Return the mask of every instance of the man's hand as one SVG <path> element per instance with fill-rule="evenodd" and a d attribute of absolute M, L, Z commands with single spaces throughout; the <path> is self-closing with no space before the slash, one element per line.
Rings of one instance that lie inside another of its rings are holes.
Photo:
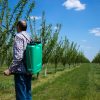
<path fill-rule="evenodd" d="M 9 69 L 8 69 L 4 71 L 4 75 L 9 76 L 11 73 Z"/>

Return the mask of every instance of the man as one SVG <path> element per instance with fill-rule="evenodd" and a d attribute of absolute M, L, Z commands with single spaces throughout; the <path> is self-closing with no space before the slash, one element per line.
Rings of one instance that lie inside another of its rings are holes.
<path fill-rule="evenodd" d="M 10 69 L 5 70 L 4 73 L 5 75 L 10 76 L 8 75 L 14 74 L 15 88 L 16 96 L 16 100 L 32 100 L 31 91 L 31 83 L 32 75 L 27 73 L 27 71 L 25 65 L 23 61 L 24 52 L 26 48 L 27 44 L 28 43 L 32 40 L 31 39 L 27 33 L 26 31 L 27 27 L 27 23 L 24 21 L 19 21 L 17 25 L 17 32 L 18 32 L 15 37 L 13 49 L 13 61 L 10 67 L 8 68 Z"/>

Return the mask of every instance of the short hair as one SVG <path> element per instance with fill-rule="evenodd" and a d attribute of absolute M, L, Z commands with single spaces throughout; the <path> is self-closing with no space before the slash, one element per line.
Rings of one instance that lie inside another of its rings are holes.
<path fill-rule="evenodd" d="M 21 30 L 22 31 L 26 31 L 27 29 L 27 25 L 26 21 L 22 20 L 24 21 L 18 21 L 17 26 L 18 28 L 18 25 Z"/>

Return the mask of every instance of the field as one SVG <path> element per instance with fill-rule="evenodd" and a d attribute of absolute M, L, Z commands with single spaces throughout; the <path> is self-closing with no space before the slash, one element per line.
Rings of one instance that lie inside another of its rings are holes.
<path fill-rule="evenodd" d="M 61 70 L 56 73 L 52 73 L 47 75 L 47 77 L 44 77 L 44 70 L 42 71 L 40 75 L 41 77 L 37 80 L 33 78 L 32 83 L 32 92 L 33 100 L 100 100 L 100 65 L 94 64 L 81 64 L 81 65 L 74 68 L 74 67 L 69 68 L 67 67 L 64 71 L 60 69 Z M 14 95 L 14 89 L 13 76 L 7 77 L 3 76 L 1 71 L 5 69 L 3 67 L 0 72 L 0 100 L 15 100 Z M 50 68 L 47 69 L 51 70 Z"/>

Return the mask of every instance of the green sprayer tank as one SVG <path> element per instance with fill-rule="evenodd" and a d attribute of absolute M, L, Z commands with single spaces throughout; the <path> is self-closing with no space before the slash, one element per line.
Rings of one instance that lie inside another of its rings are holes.
<path fill-rule="evenodd" d="M 42 67 L 42 46 L 41 42 L 33 42 L 35 43 L 31 43 L 27 45 L 26 50 L 26 59 L 27 71 L 30 73 L 35 74 L 41 71 Z"/>

